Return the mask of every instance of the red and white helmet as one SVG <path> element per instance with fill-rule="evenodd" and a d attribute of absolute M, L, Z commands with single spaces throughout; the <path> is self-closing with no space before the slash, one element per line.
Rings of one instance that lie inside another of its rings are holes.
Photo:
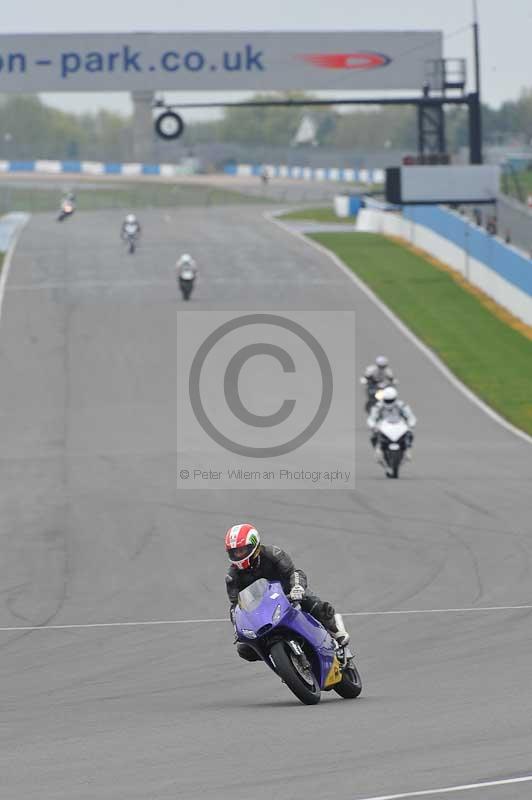
<path fill-rule="evenodd" d="M 225 538 L 225 548 L 230 560 L 238 569 L 245 570 L 250 569 L 258 557 L 260 545 L 260 535 L 254 526 L 248 523 L 233 525 L 227 532 Z"/>

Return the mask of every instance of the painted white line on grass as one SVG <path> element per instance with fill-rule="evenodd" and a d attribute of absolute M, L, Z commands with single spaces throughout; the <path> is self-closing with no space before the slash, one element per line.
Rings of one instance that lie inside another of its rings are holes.
<path fill-rule="evenodd" d="M 210 618 L 171 620 L 156 620 L 90 623 L 81 623 L 35 626 L 18 626 L 0 627 L 0 632 L 13 632 L 82 629 L 132 627 L 167 626 L 221 623 L 230 622 L 228 617 L 221 618 Z M 532 604 L 528 605 L 520 605 L 480 607 L 398 610 L 342 612 L 342 616 L 353 617 L 434 614 L 513 611 L 520 610 L 532 610 Z"/>
<path fill-rule="evenodd" d="M 527 443 L 532 445 L 532 437 L 507 421 L 484 402 L 454 375 L 433 351 L 420 340 L 336 254 L 299 231 L 280 221 L 277 217 L 282 211 L 264 212 L 265 218 L 287 233 L 299 239 L 328 258 L 349 277 L 352 281 L 383 313 L 431 362 L 447 379 L 450 383 L 488 416 L 508 431 Z"/>
<path fill-rule="evenodd" d="M 434 789 L 375 796 L 360 798 L 360 800 L 405 800 L 408 798 L 423 797 L 461 792 L 492 787 L 508 785 L 528 782 L 532 782 L 532 775 L 506 779 L 453 786 Z"/>

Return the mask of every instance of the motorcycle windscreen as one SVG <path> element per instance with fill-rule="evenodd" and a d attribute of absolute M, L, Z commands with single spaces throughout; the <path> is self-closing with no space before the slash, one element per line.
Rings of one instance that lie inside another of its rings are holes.
<path fill-rule="evenodd" d="M 239 593 L 238 604 L 243 611 L 250 612 L 254 611 L 260 604 L 269 587 L 269 583 L 266 579 L 262 578 L 256 581 L 244 589 Z"/>

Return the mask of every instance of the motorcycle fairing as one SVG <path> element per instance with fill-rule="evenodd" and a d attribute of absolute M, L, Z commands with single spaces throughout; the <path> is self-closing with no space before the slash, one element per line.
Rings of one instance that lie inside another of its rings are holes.
<path fill-rule="evenodd" d="M 270 583 L 262 578 L 240 593 L 238 606 L 235 612 L 235 622 L 238 640 L 252 646 L 261 657 L 271 666 L 267 648 L 263 647 L 265 637 L 270 637 L 275 630 L 295 633 L 307 642 L 315 655 L 316 677 L 322 688 L 328 688 L 341 679 L 339 663 L 336 657 L 336 645 L 329 633 L 313 616 L 292 606 L 285 594 L 280 583 L 276 582 Z M 280 609 L 274 622 L 274 614 L 279 605 Z M 245 601 L 241 601 L 244 594 Z"/>

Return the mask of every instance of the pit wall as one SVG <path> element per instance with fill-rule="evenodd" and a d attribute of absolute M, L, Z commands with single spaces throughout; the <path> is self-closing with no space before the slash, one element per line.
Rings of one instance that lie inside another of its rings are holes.
<path fill-rule="evenodd" d="M 360 231 L 373 232 L 397 237 L 428 253 L 461 274 L 467 280 L 528 325 L 532 325 L 532 261 L 522 252 L 466 220 L 458 214 L 442 207 L 422 206 L 408 206 L 401 212 L 393 212 L 372 208 L 361 209 L 357 218 L 356 229 Z"/>

